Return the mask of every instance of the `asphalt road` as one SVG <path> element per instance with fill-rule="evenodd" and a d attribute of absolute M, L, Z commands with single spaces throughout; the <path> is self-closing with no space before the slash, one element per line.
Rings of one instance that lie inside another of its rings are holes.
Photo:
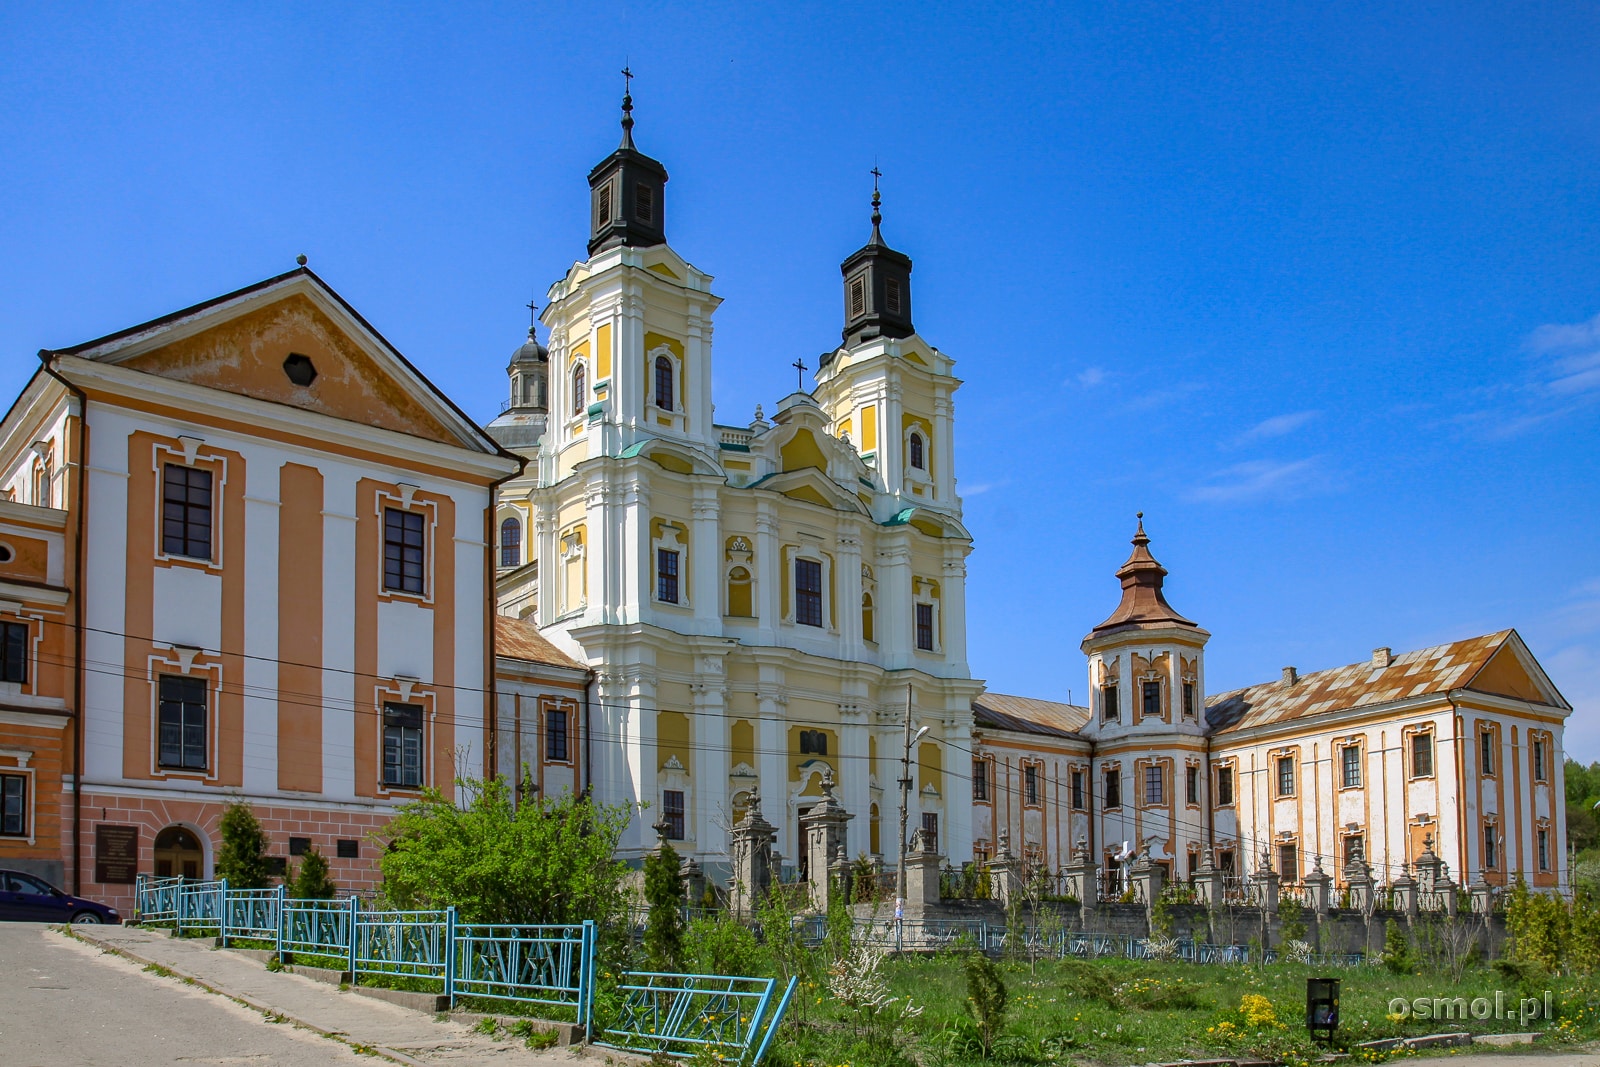
<path fill-rule="evenodd" d="M 342 1043 L 290 1025 L 270 1023 L 256 1011 L 173 978 L 146 973 L 139 966 L 53 932 L 43 925 L 0 922 L 0 1065 L 7 1067 L 138 1067 L 160 1064 L 308 1067 L 350 1064 L 372 1065 L 383 1061 L 358 1055 Z"/>

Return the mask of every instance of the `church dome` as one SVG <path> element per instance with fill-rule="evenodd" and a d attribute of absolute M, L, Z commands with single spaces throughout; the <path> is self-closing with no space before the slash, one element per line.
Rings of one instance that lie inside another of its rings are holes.
<path fill-rule="evenodd" d="M 548 363 L 549 357 L 547 348 L 537 340 L 535 328 L 530 326 L 528 340 L 514 352 L 509 365 L 513 368 L 519 364 L 536 363 Z"/>

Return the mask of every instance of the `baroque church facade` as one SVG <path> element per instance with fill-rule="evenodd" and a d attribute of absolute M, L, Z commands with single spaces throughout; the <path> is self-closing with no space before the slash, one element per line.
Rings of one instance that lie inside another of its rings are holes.
<path fill-rule="evenodd" d="M 1141 855 L 1180 879 L 1210 864 L 1239 880 L 1269 866 L 1289 885 L 1320 869 L 1340 881 L 1364 863 L 1383 884 L 1436 857 L 1460 883 L 1567 885 L 1562 769 L 1567 704 L 1514 630 L 1436 646 L 1210 695 L 1204 665 L 1210 633 L 1170 605 L 1141 520 L 1113 613 L 1082 639 L 1088 706 L 987 692 L 966 661 L 965 559 L 972 549 L 955 477 L 954 361 L 915 330 L 911 259 L 884 241 L 876 191 L 867 242 L 841 262 L 841 341 L 821 356 L 815 382 L 740 425 L 715 422 L 712 392 L 714 281 L 669 244 L 665 167 L 636 147 L 626 96 L 621 145 L 589 173 L 590 232 L 585 254 L 550 287 L 537 331 L 512 355 L 506 409 L 478 427 L 307 266 L 92 342 L 40 353 L 42 366 L 0 422 L 0 863 L 116 904 L 128 904 L 135 874 L 212 875 L 225 804 L 250 802 L 284 865 L 317 847 L 344 889 L 370 890 L 384 823 L 428 786 L 450 792 L 458 776 L 512 778 L 521 796 L 589 792 L 602 802 L 645 805 L 621 845 L 635 859 L 664 835 L 715 878 L 728 872 L 728 831 L 759 797 L 787 870 L 805 866 L 800 819 L 828 795 L 848 813 L 844 853 L 896 861 L 902 779 L 910 829 L 954 864 L 1010 858 L 1036 873 L 1092 859 L 1115 890 L 1120 869 Z M 917 729 L 903 770 L 908 709 Z"/>

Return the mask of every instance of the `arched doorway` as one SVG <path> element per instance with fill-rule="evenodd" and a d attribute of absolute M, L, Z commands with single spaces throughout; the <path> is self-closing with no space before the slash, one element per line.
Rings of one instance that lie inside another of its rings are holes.
<path fill-rule="evenodd" d="M 198 880 L 201 876 L 204 858 L 201 842 L 195 832 L 185 827 L 176 825 L 166 827 L 157 834 L 154 844 L 155 873 L 157 877 L 169 877 L 179 875 L 185 878 Z"/>

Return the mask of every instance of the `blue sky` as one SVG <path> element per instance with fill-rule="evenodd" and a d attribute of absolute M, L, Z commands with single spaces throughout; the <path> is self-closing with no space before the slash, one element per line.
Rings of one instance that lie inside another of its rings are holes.
<path fill-rule="evenodd" d="M 87 340 L 284 270 L 304 251 L 313 267 L 470 412 L 491 418 L 504 391 L 503 365 L 527 327 L 523 304 L 584 252 L 587 169 L 614 147 L 622 62 L 636 70 L 637 141 L 669 167 L 668 235 L 679 252 L 717 277 L 716 389 L 719 421 L 739 423 L 792 388 L 790 363 L 838 343 L 840 260 L 865 240 L 872 164 L 884 169 L 885 236 L 914 258 L 918 329 L 958 360 L 958 471 L 977 545 L 968 567 L 972 670 L 1000 691 L 1082 699 L 1081 636 L 1112 610 L 1135 511 L 1142 509 L 1174 604 L 1213 632 L 1207 664 L 1212 691 L 1359 660 L 1378 644 L 1405 650 L 1510 626 L 1520 630 L 1575 707 L 1568 748 L 1587 762 L 1600 749 L 1600 62 L 1600 10 L 1591 4 L 1200 5 L 616 5 L 285 5 L 223 14 L 216 5 L 0 6 L 0 390 L 13 395 L 33 368 L 36 349 Z"/>

